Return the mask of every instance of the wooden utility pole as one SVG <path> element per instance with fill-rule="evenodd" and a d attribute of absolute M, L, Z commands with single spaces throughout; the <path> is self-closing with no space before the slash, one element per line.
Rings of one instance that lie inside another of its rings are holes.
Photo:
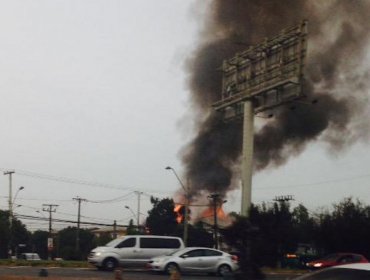
<path fill-rule="evenodd" d="M 217 210 L 217 205 L 220 201 L 220 196 L 218 193 L 214 193 L 207 197 L 212 200 L 213 210 L 214 222 L 213 229 L 214 233 L 214 237 L 215 249 L 218 249 L 218 227 Z"/>
<path fill-rule="evenodd" d="M 79 234 L 80 228 L 80 223 L 81 203 L 82 201 L 86 201 L 86 199 L 83 199 L 79 197 L 77 197 L 72 199 L 78 201 L 78 215 L 77 222 L 76 239 L 76 245 L 75 250 L 76 248 L 76 253 L 79 252 L 80 244 L 80 238 Z"/>
<path fill-rule="evenodd" d="M 51 260 L 51 255 L 53 248 L 52 228 L 52 213 L 55 212 L 56 212 L 56 207 L 60 206 L 59 205 L 53 204 L 44 204 L 41 206 L 47 207 L 42 209 L 42 210 L 49 213 L 49 235 L 47 245 L 48 243 L 48 259 Z"/>

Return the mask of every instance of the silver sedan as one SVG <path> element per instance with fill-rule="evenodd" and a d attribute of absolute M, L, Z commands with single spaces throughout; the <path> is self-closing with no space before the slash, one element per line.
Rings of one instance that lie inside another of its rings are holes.
<path fill-rule="evenodd" d="M 184 249 L 176 251 L 170 254 L 153 258 L 147 264 L 148 269 L 152 271 L 170 273 L 175 270 L 180 272 L 203 273 L 215 273 L 222 275 L 236 271 L 238 268 L 238 260 L 237 256 L 231 255 L 225 252 L 219 250 L 202 247 L 188 247 Z"/>

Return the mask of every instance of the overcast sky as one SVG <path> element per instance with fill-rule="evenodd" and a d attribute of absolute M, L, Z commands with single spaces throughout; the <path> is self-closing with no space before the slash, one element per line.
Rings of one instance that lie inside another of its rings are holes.
<path fill-rule="evenodd" d="M 149 196 L 172 197 L 180 187 L 174 175 L 164 168 L 170 164 L 181 175 L 182 169 L 179 151 L 191 138 L 191 110 L 184 63 L 196 47 L 207 1 L 185 0 L 136 1 L 97 0 L 24 1 L 0 1 L 0 115 L 1 142 L 0 149 L 0 169 L 16 171 L 13 177 L 13 197 L 20 185 L 26 187 L 18 194 L 15 204 L 23 205 L 15 209 L 15 213 L 36 216 L 49 214 L 35 212 L 42 209 L 42 204 L 59 204 L 54 217 L 76 221 L 77 203 L 71 199 L 78 196 L 90 201 L 82 204 L 82 219 L 95 222 L 127 224 L 133 215 L 124 205 L 137 212 L 137 197 L 132 191 L 141 191 L 141 211 L 144 215 L 151 207 Z M 370 204 L 369 188 L 370 184 L 370 152 L 366 143 L 358 143 L 341 154 L 335 155 L 328 153 L 324 145 L 317 143 L 308 147 L 304 153 L 279 169 L 265 171 L 254 176 L 253 203 L 270 202 L 277 195 L 295 195 L 294 205 L 302 203 L 313 211 L 321 207 L 327 207 L 345 197 L 352 196 Z M 6 210 L 8 206 L 8 176 L 0 176 L 0 208 Z M 240 211 L 239 191 L 230 192 L 225 208 L 229 211 Z M 23 220 L 31 230 L 48 228 L 47 222 Z M 57 223 L 54 228 L 61 228 L 67 225 Z M 101 203 L 114 198 L 121 198 L 109 203 Z"/>

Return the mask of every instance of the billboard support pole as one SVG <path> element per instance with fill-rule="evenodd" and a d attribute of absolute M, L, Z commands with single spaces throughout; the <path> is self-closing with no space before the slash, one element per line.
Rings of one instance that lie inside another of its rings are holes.
<path fill-rule="evenodd" d="M 307 50 L 307 21 L 303 20 L 301 24 L 282 30 L 280 34 L 248 48 L 244 52 L 239 52 L 232 58 L 223 61 L 222 69 L 223 73 L 221 99 L 212 105 L 216 111 L 222 113 L 225 121 L 240 120 L 243 113 L 243 138 L 241 175 L 242 179 L 242 192 L 241 215 L 248 218 L 251 205 L 251 189 L 253 168 L 254 114 L 274 109 L 305 97 L 302 91 L 302 83 L 304 79 L 304 69 Z"/>
<path fill-rule="evenodd" d="M 249 212 L 251 205 L 252 180 L 253 166 L 253 157 L 254 135 L 254 111 L 253 104 L 252 100 L 246 100 L 244 103 L 244 113 L 243 128 L 242 165 L 241 176 L 242 174 L 242 190 L 241 213 L 242 216 L 249 217 Z"/>

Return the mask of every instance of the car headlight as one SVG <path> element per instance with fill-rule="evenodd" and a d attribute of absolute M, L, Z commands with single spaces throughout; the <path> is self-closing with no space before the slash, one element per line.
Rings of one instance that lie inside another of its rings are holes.
<path fill-rule="evenodd" d="M 322 263 L 318 263 L 314 264 L 314 267 L 321 267 L 322 265 Z"/>
<path fill-rule="evenodd" d="M 94 256 L 95 254 L 95 256 L 99 256 L 103 253 L 99 252 L 95 252 Z"/>

